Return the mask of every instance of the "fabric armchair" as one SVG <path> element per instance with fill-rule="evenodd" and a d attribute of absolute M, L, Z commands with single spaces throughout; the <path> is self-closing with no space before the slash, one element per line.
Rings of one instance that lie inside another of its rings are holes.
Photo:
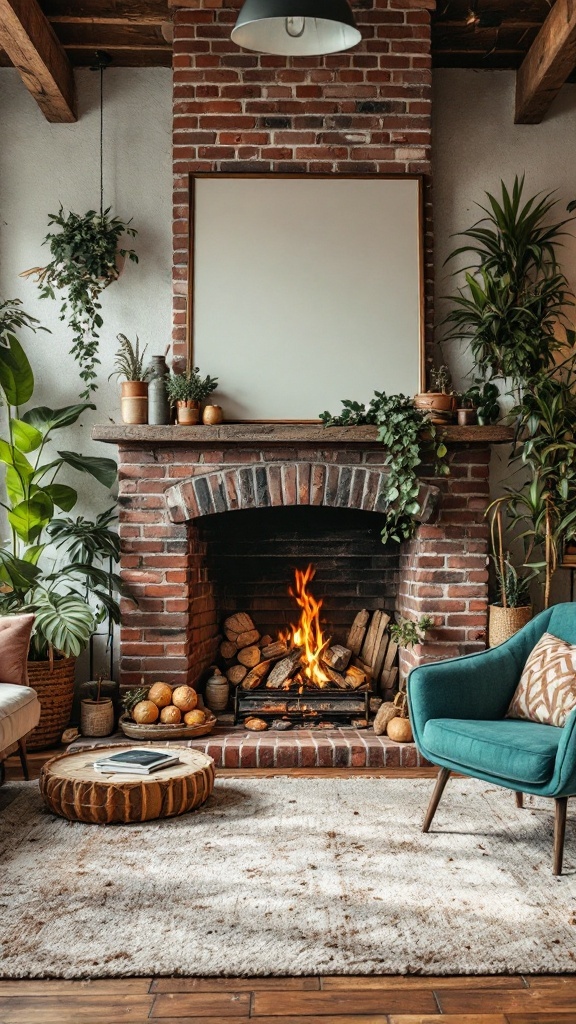
<path fill-rule="evenodd" d="M 554 873 L 561 874 L 567 798 L 576 794 L 576 710 L 571 713 L 563 728 L 529 721 L 504 718 L 528 657 L 542 636 L 547 632 L 576 645 L 576 604 L 561 604 L 542 612 L 504 644 L 476 654 L 421 666 L 413 670 L 408 679 L 408 697 L 413 731 L 418 748 L 427 759 L 441 768 L 424 824 L 424 831 L 428 831 L 451 772 L 457 772 L 516 791 L 519 807 L 524 793 L 554 798 L 556 802 Z"/>
<path fill-rule="evenodd" d="M 0 617 L 0 782 L 3 778 L 3 763 L 7 756 L 18 749 L 25 779 L 29 778 L 26 750 L 26 738 L 39 722 L 40 714 L 40 705 L 35 691 L 28 686 L 27 661 L 30 639 L 34 621 L 34 614 Z"/>

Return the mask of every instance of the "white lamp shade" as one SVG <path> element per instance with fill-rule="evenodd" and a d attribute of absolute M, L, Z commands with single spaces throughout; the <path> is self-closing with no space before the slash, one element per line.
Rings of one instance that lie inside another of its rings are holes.
<path fill-rule="evenodd" d="M 355 24 L 353 15 L 347 0 L 246 0 L 231 35 L 232 40 L 241 47 L 259 52 L 290 56 L 307 56 L 334 53 L 346 50 L 360 42 L 361 35 Z"/>

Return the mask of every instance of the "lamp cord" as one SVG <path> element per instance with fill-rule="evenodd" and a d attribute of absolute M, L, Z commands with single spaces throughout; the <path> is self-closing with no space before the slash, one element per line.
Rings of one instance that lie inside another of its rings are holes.
<path fill-rule="evenodd" d="M 103 197 L 104 193 L 103 178 L 103 90 L 104 66 L 101 62 L 100 67 L 100 217 L 103 218 Z"/>

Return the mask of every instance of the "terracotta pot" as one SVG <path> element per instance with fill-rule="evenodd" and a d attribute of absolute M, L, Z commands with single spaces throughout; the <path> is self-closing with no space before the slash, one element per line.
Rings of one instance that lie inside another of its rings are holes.
<path fill-rule="evenodd" d="M 189 400 L 187 401 L 179 401 L 176 403 L 177 409 L 177 420 L 179 425 L 197 425 L 200 421 L 200 414 L 199 403 L 196 401 Z"/>
<path fill-rule="evenodd" d="M 121 385 L 121 413 L 123 422 L 130 424 L 146 424 L 148 421 L 148 382 L 142 381 L 124 381 Z"/>
<path fill-rule="evenodd" d="M 426 413 L 431 422 L 438 424 L 444 424 L 452 422 L 453 417 L 456 406 L 456 401 L 455 396 L 442 393 L 436 393 L 428 392 L 419 394 L 414 397 L 414 404 L 416 408 Z"/>
<path fill-rule="evenodd" d="M 489 647 L 495 647 L 509 639 L 533 618 L 533 609 L 532 605 L 505 608 L 499 605 L 489 605 Z"/>
<path fill-rule="evenodd" d="M 111 698 L 101 698 L 100 701 L 85 698 L 81 702 L 81 733 L 87 737 L 102 737 L 110 735 L 114 730 L 114 707 Z"/>
<path fill-rule="evenodd" d="M 203 411 L 202 420 L 205 425 L 216 425 L 223 422 L 223 409 L 218 405 L 206 405 Z"/>
<path fill-rule="evenodd" d="M 457 417 L 458 425 L 463 426 L 473 425 L 477 423 L 477 413 L 475 409 L 469 408 L 459 408 L 457 411 Z"/>

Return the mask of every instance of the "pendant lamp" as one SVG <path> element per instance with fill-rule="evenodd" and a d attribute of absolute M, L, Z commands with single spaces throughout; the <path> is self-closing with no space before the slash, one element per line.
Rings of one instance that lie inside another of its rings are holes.
<path fill-rule="evenodd" d="M 243 48 L 264 53 L 292 56 L 307 56 L 334 53 L 346 50 L 360 42 L 361 34 L 357 28 L 348 0 L 245 0 L 231 35 L 232 40 Z"/>

